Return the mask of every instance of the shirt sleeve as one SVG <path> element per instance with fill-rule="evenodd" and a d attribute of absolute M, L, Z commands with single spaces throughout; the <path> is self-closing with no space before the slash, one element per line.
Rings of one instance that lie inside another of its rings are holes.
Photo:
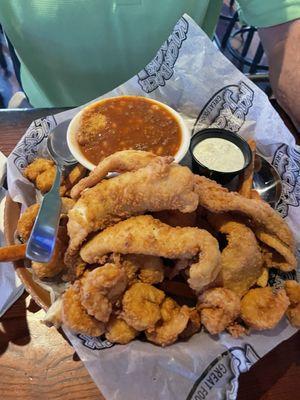
<path fill-rule="evenodd" d="M 237 0 L 240 7 L 240 16 L 247 24 L 261 28 L 268 27 L 280 24 L 300 18 L 300 0 Z"/>

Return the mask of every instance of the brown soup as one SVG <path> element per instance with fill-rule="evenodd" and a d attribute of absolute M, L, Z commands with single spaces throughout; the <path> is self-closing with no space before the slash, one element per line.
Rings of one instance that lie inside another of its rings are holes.
<path fill-rule="evenodd" d="M 98 104 L 96 103 L 83 112 L 81 119 L 80 126 L 76 137 L 82 152 L 89 161 L 96 165 L 104 158 L 113 153 L 121 150 L 132 149 L 150 151 L 158 155 L 175 155 L 178 150 L 181 143 L 181 129 L 177 120 L 166 108 L 160 105 L 142 97 L 132 96 L 123 96 L 110 99 Z"/>

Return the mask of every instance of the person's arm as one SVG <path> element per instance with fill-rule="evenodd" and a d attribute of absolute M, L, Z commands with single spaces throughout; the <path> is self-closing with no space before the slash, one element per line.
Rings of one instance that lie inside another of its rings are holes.
<path fill-rule="evenodd" d="M 278 102 L 288 113 L 296 127 L 300 130 L 300 19 L 299 19 L 282 24 L 258 29 L 259 35 L 268 58 L 269 64 L 270 80 L 273 91 Z"/>

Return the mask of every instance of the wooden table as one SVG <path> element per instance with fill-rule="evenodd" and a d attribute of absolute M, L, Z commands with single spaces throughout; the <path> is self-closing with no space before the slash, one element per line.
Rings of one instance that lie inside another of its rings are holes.
<path fill-rule="evenodd" d="M 22 297 L 12 306 L 0 320 L 0 400 L 57 400 L 62 399 L 67 400 L 104 399 L 89 375 L 83 364 L 67 341 L 53 328 L 46 328 L 40 321 L 44 313 L 34 302 L 26 292 Z M 287 400 L 300 398 L 300 331 L 295 336 L 280 345 L 261 360 L 248 373 L 241 375 L 238 400 Z M 0 149 L 7 156 L 33 119 L 60 111 L 60 110 L 34 110 L 0 111 Z"/>

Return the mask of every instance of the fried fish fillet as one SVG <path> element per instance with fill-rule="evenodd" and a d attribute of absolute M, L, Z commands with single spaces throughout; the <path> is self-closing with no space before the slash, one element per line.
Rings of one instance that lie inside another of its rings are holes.
<path fill-rule="evenodd" d="M 224 287 L 230 289 L 240 296 L 244 295 L 249 288 L 255 284 L 262 272 L 263 261 L 259 245 L 252 230 L 235 218 L 227 214 L 208 214 L 208 222 L 218 231 L 226 235 L 228 244 L 221 253 L 221 265 L 220 278 Z"/>
<path fill-rule="evenodd" d="M 275 237 L 266 232 L 264 232 L 259 228 L 255 233 L 259 240 L 265 244 L 270 248 L 274 249 L 282 258 L 285 261 L 277 264 L 277 268 L 278 267 L 284 271 L 291 271 L 295 269 L 297 265 L 297 260 L 292 249 Z"/>
<path fill-rule="evenodd" d="M 146 166 L 158 156 L 148 152 L 136 150 L 126 150 L 124 151 L 119 151 L 107 157 L 99 163 L 96 167 L 86 178 L 82 179 L 72 188 L 71 193 L 71 197 L 75 199 L 79 197 L 83 190 L 90 188 L 94 186 L 98 183 L 110 172 L 117 172 L 122 173 L 131 171 L 135 171 Z M 170 164 L 173 160 L 173 157 L 169 157 Z"/>
<path fill-rule="evenodd" d="M 240 213 L 250 218 L 255 225 L 257 227 L 277 238 L 293 251 L 294 251 L 295 244 L 293 234 L 286 223 L 277 212 L 270 207 L 266 202 L 259 200 L 249 199 L 242 196 L 235 192 L 230 192 L 225 188 L 213 181 L 203 176 L 195 176 L 195 191 L 199 197 L 199 205 L 214 213 L 235 212 Z"/>
<path fill-rule="evenodd" d="M 194 186 L 194 178 L 192 173 L 189 168 L 180 166 L 176 164 L 169 165 L 169 158 L 157 157 L 145 167 L 133 172 L 128 172 L 123 174 L 101 182 L 92 188 L 85 191 L 75 205 L 69 212 L 68 231 L 70 238 L 70 242 L 66 258 L 67 263 L 78 251 L 82 243 L 91 232 L 95 232 L 126 218 L 144 213 L 147 211 L 157 211 L 167 209 L 177 209 L 183 212 L 192 212 L 197 208 L 198 198 L 197 194 L 193 192 Z"/>
<path fill-rule="evenodd" d="M 217 240 L 208 232 L 197 228 L 187 227 L 183 228 L 179 227 L 171 227 L 148 215 L 141 215 L 143 216 L 132 217 L 115 225 L 110 227 L 99 233 L 82 247 L 80 254 L 83 260 L 91 264 L 99 261 L 105 255 L 114 252 L 125 254 L 141 254 L 164 257 L 172 259 L 191 259 L 196 256 L 199 256 L 198 261 L 192 263 L 189 272 L 189 284 L 194 290 L 198 291 L 213 281 L 220 271 L 220 253 Z"/>

